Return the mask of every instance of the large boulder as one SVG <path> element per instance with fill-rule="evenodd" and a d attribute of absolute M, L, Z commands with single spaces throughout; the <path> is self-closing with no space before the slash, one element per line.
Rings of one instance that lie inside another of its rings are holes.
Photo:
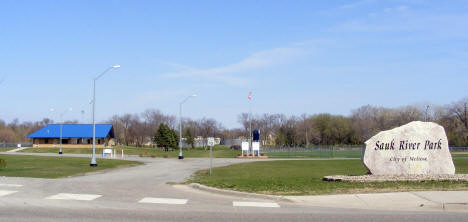
<path fill-rule="evenodd" d="M 449 149 L 447 137 L 444 128 L 436 123 L 428 122 L 415 121 L 388 131 L 382 131 L 365 142 L 366 146 L 363 159 L 364 164 L 372 174 L 379 175 L 420 175 L 455 174 L 455 169 Z"/>

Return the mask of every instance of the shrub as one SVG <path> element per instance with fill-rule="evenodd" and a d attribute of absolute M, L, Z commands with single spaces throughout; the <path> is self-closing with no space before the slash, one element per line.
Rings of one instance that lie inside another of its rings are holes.
<path fill-rule="evenodd" d="M 5 168 L 6 168 L 7 164 L 6 160 L 0 159 L 0 169 Z"/>
<path fill-rule="evenodd" d="M 262 152 L 261 151 L 260 156 L 264 156 L 264 153 Z"/>
<path fill-rule="evenodd" d="M 139 157 L 143 157 L 143 153 L 139 153 Z"/>
<path fill-rule="evenodd" d="M 239 145 L 234 145 L 230 146 L 230 149 L 233 150 L 240 150 L 241 148 L 241 146 Z"/>
<path fill-rule="evenodd" d="M 157 157 L 153 154 L 151 154 L 151 157 L 153 158 Z"/>
<path fill-rule="evenodd" d="M 164 153 L 163 158 L 168 158 L 168 156 L 169 155 L 165 154 Z"/>

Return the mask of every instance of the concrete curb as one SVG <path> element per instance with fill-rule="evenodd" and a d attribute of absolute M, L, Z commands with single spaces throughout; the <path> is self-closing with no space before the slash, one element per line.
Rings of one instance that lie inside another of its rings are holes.
<path fill-rule="evenodd" d="M 442 206 L 443 210 L 446 211 L 460 211 L 467 212 L 468 210 L 468 203 L 443 203 Z"/>
<path fill-rule="evenodd" d="M 284 196 L 268 195 L 228 190 L 211 187 L 196 183 L 191 183 L 193 184 L 186 185 L 186 187 L 212 193 L 237 197 L 246 198 L 254 198 L 285 202 L 292 203 L 308 203 L 292 198 L 288 198 L 288 196 Z M 468 203 L 438 203 L 432 200 L 426 199 L 434 204 L 432 207 L 433 209 L 420 209 L 416 207 L 411 209 L 406 209 L 406 210 L 419 212 L 420 211 L 437 211 L 468 212 Z M 390 210 L 386 208 L 388 207 L 383 208 L 379 207 L 375 208 L 369 208 L 369 206 L 360 206 L 356 207 L 342 206 L 342 208 L 349 209 L 379 210 Z M 320 205 L 313 205 L 319 207 L 323 207 L 330 208 L 328 207 L 336 208 L 336 205 L 332 206 L 321 206 Z M 405 210 L 403 209 L 389 209 L 392 210 Z M 380 195 L 383 193 L 376 193 L 376 195 Z M 362 194 L 365 195 L 373 195 L 371 194 Z M 392 194 L 391 192 L 387 194 Z M 324 196 L 329 196 L 328 194 Z M 426 207 L 431 207 L 429 205 Z"/>
<path fill-rule="evenodd" d="M 295 202 L 285 197 L 273 195 L 260 194 L 244 192 L 229 190 L 222 189 L 211 187 L 196 183 L 192 183 L 187 186 L 193 189 L 197 189 L 203 191 L 219 194 L 233 196 L 247 198 L 254 198 L 272 200 L 276 201 L 289 202 Z"/>

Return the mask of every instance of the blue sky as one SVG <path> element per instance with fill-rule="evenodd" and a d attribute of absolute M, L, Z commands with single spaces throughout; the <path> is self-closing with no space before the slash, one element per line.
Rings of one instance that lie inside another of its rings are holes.
<path fill-rule="evenodd" d="M 468 91 L 468 5 L 466 1 L 426 1 L 422 0 L 390 1 L 127 1 L 38 1 L 2 0 L 0 4 L 0 78 L 5 77 L 0 86 L 2 106 L 0 117 L 8 122 L 15 118 L 25 121 L 34 121 L 47 117 L 57 119 L 60 111 L 73 107 L 73 111 L 65 116 L 66 119 L 89 120 L 91 115 L 89 102 L 92 96 L 92 78 L 110 66 L 120 64 L 121 68 L 110 72 L 98 81 L 97 98 L 97 121 L 104 121 L 113 114 L 138 113 L 150 107 L 175 116 L 178 112 L 178 103 L 190 94 L 197 93 L 198 97 L 184 104 L 184 115 L 193 118 L 211 117 L 220 120 L 226 127 L 238 127 L 237 115 L 248 110 L 247 92 L 253 91 L 252 113 L 284 113 L 289 115 L 312 114 L 324 112 L 347 115 L 354 109 L 367 104 L 378 106 L 393 107 L 422 102 L 437 104 L 447 104 L 466 96 Z M 53 107 L 57 112 L 48 111 Z"/>

